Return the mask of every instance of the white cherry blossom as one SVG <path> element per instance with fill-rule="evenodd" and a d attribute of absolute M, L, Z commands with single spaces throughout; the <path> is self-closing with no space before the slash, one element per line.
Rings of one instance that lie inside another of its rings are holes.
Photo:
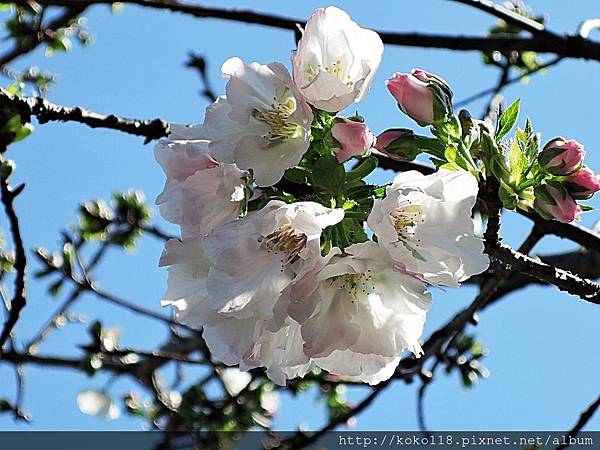
<path fill-rule="evenodd" d="M 383 50 L 383 44 L 378 34 L 374 31 L 362 28 L 352 20 L 347 13 L 334 6 L 316 10 L 308 20 L 297 50 L 292 54 L 293 74 L 294 80 L 309 103 L 320 109 L 331 112 L 337 112 L 346 108 L 354 101 L 360 101 L 368 92 L 374 76 L 381 61 Z"/>
<path fill-rule="evenodd" d="M 271 63 L 267 65 L 256 63 L 247 64 L 235 57 L 226 61 L 222 67 L 223 76 L 229 79 L 226 86 L 226 96 L 219 97 L 206 111 L 205 121 L 203 127 L 176 127 L 175 132 L 180 136 L 194 137 L 210 140 L 209 150 L 218 160 L 235 164 L 242 169 L 252 169 L 256 184 L 260 186 L 271 186 L 281 179 L 285 170 L 297 165 L 310 145 L 310 130 L 313 117 L 312 111 L 295 86 L 287 69 L 281 63 Z"/>
<path fill-rule="evenodd" d="M 207 234 L 214 228 L 237 218 L 245 202 L 246 173 L 233 164 L 221 163 L 210 156 L 208 148 L 209 142 L 205 140 L 162 140 L 155 146 L 155 157 L 163 169 L 167 177 L 163 191 L 157 198 L 156 202 L 163 217 L 170 222 L 180 225 L 183 239 Z"/>
<path fill-rule="evenodd" d="M 441 170 L 433 174 L 425 176 L 415 171 L 403 172 L 396 176 L 392 185 L 387 188 L 385 198 L 376 200 L 367 221 L 377 238 L 379 245 L 388 250 L 397 269 L 437 285 L 458 286 L 460 282 L 487 269 L 489 265 L 489 258 L 483 253 L 484 247 L 482 239 L 476 235 L 475 223 L 471 216 L 477 197 L 478 189 L 477 181 L 469 172 Z"/>
<path fill-rule="evenodd" d="M 239 364 L 241 371 L 261 366 L 267 367 L 267 373 L 276 383 L 285 384 L 286 379 L 305 375 L 314 365 L 303 352 L 299 325 L 290 319 L 285 319 L 275 328 L 273 324 L 273 310 L 281 293 L 298 273 L 303 273 L 321 260 L 320 247 L 320 236 L 323 229 L 342 220 L 344 214 L 341 209 L 331 209 L 312 202 L 298 202 L 290 205 L 274 200 L 258 211 L 217 228 L 207 236 L 182 241 L 170 240 L 167 244 L 159 265 L 169 266 L 168 287 L 161 304 L 173 306 L 176 320 L 191 327 L 203 328 L 203 336 L 212 354 L 227 365 Z"/>
<path fill-rule="evenodd" d="M 213 230 L 204 241 L 204 248 L 208 257 L 214 263 L 209 274 L 207 288 L 210 296 L 220 301 L 219 312 L 242 319 L 257 314 L 271 317 L 273 308 L 280 294 L 291 281 L 304 264 L 314 264 L 320 257 L 320 238 L 322 230 L 342 220 L 344 213 L 342 209 L 331 209 L 314 202 L 301 202 L 289 204 L 272 199 L 264 208 L 245 217 Z"/>
<path fill-rule="evenodd" d="M 419 341 L 431 299 L 425 284 L 411 276 L 395 271 L 388 253 L 372 241 L 347 246 L 344 257 L 337 252 L 325 258 L 325 262 L 290 286 L 287 291 L 287 313 L 301 324 L 301 332 L 305 354 L 313 359 L 316 365 L 336 374 L 351 377 L 375 384 L 390 377 L 404 351 L 409 350 L 419 356 L 421 350 Z"/>
<path fill-rule="evenodd" d="M 79 393 L 77 397 L 77 403 L 79 408 L 82 413 L 95 416 L 102 419 L 111 420 L 117 420 L 120 416 L 120 411 L 119 407 L 104 391 L 92 389 L 88 389 Z"/>

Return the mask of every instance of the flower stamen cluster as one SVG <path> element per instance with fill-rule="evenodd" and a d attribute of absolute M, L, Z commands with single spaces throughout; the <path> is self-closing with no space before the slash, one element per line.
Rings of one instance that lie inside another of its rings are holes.
<path fill-rule="evenodd" d="M 276 231 L 265 238 L 259 238 L 261 245 L 270 252 L 277 251 L 284 253 L 286 255 L 286 259 L 282 261 L 282 265 L 285 266 L 291 262 L 306 248 L 307 240 L 307 236 L 303 233 L 299 233 L 294 230 L 290 224 L 285 224 Z"/>

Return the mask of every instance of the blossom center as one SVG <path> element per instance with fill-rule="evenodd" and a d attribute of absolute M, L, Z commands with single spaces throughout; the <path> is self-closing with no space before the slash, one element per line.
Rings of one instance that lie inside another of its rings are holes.
<path fill-rule="evenodd" d="M 390 212 L 394 227 L 399 241 L 405 242 L 409 240 L 415 240 L 415 232 L 419 222 L 423 224 L 424 220 L 422 213 L 423 211 L 420 205 L 411 205 L 408 201 L 407 203 L 396 208 Z M 419 243 L 419 238 L 415 241 Z"/>
<path fill-rule="evenodd" d="M 273 97 L 273 101 L 270 105 L 270 110 L 266 110 L 255 108 L 252 113 L 253 117 L 258 120 L 265 123 L 270 127 L 270 131 L 263 137 L 270 142 L 294 138 L 300 135 L 301 127 L 291 119 L 292 114 L 296 111 L 297 106 L 296 99 L 287 87 L 281 97 Z"/>
<path fill-rule="evenodd" d="M 306 247 L 307 237 L 304 233 L 298 233 L 293 229 L 291 225 L 287 224 L 281 227 L 269 235 L 265 238 L 261 239 L 261 245 L 269 252 L 281 252 L 287 256 L 282 262 L 283 265 L 287 265 Z"/>
<path fill-rule="evenodd" d="M 342 59 L 338 58 L 324 66 L 318 63 L 316 67 L 311 64 L 308 64 L 307 71 L 309 82 L 312 82 L 319 74 L 322 71 L 330 73 L 336 76 L 340 80 L 345 83 L 348 87 L 352 87 L 354 83 L 350 76 L 347 72 L 347 68 Z"/>
<path fill-rule="evenodd" d="M 345 289 L 348 294 L 356 299 L 367 296 L 375 291 L 375 287 L 370 268 L 367 272 L 346 274 L 338 276 L 332 279 L 331 284 L 332 287 L 340 289 Z"/>

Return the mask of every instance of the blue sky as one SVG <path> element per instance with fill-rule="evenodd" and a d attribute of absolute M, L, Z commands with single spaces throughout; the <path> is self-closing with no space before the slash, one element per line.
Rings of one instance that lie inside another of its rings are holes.
<path fill-rule="evenodd" d="M 537 287 L 512 294 L 482 314 L 480 325 L 472 331 L 490 348 L 485 363 L 492 375 L 473 389 L 464 390 L 457 375 L 440 375 L 429 391 L 426 406 L 429 427 L 440 430 L 548 430 L 569 428 L 600 390 L 600 360 L 594 344 L 598 342 L 598 308 L 550 288 Z M 126 5 L 117 16 L 101 5 L 85 14 L 95 42 L 87 49 L 76 46 L 70 53 L 46 59 L 41 49 L 13 64 L 20 69 L 32 64 L 61 75 L 48 97 L 59 104 L 84 106 L 96 111 L 138 118 L 161 117 L 174 122 L 201 122 L 207 102 L 197 94 L 201 87 L 196 73 L 182 66 L 190 50 L 206 55 L 211 83 L 218 93 L 225 85 L 219 74 L 220 65 L 231 56 L 262 62 L 280 61 L 289 66 L 289 53 L 294 45 L 292 33 L 263 27 L 194 18 Z M 15 181 L 27 181 L 27 187 L 17 201 L 26 246 L 57 248 L 60 230 L 73 222 L 79 201 L 133 188 L 143 190 L 151 202 L 162 189 L 165 178 L 152 156 L 152 145 L 142 146 L 142 139 L 107 130 L 92 130 L 81 124 L 39 124 L 31 137 L 10 149 L 9 157 L 16 161 Z M 595 85 L 600 69 L 598 62 L 570 60 L 531 80 L 529 85 L 517 84 L 505 90 L 509 100 L 522 97 L 522 119 L 528 114 L 546 141 L 558 134 L 577 139 L 588 148 L 588 165 L 600 169 L 600 139 L 597 132 L 597 106 L 600 102 L 600 92 Z M 335 4 L 347 10 L 363 26 L 386 30 L 480 34 L 495 20 L 463 5 L 437 0 L 414 2 L 375 1 L 367 2 L 256 2 L 231 0 L 226 6 L 241 6 L 306 18 L 314 8 Z M 394 72 L 419 67 L 443 76 L 452 85 L 457 101 L 496 83 L 496 70 L 482 66 L 479 54 L 387 46 L 380 69 L 368 97 L 356 107 L 375 132 L 397 126 L 417 127 L 399 112 L 382 82 Z M 35 417 L 31 425 L 15 424 L 10 417 L 0 416 L 0 430 L 140 430 L 140 420 L 126 416 L 112 423 L 79 413 L 75 395 L 82 389 L 103 387 L 107 377 L 88 378 L 73 371 L 44 370 L 28 367 L 25 407 Z M 96 273 L 103 288 L 157 311 L 167 274 L 156 266 L 162 243 L 147 237 L 133 254 L 112 252 Z M 408 386 L 398 382 L 358 419 L 358 429 L 416 430 L 416 384 Z M 123 344 L 150 350 L 165 334 L 164 327 L 84 296 L 73 311 L 101 318 L 106 325 L 123 327 Z M 546 12 L 551 29 L 572 33 L 582 20 L 600 15 L 600 6 L 592 0 L 579 1 L 574 9 L 569 2 L 536 0 L 529 3 L 538 12 Z M 285 398 L 276 425 L 289 430 L 302 422 L 314 429 L 323 421 L 323 408 L 310 392 L 294 402 Z M 58 304 L 46 295 L 44 284 L 33 281 L 29 286 L 27 307 L 16 331 L 21 338 L 31 336 Z M 436 291 L 426 335 L 471 301 L 476 291 L 468 286 L 444 293 Z M 76 355 L 76 345 L 85 341 L 85 326 L 70 325 L 50 336 L 39 353 Z M 504 240 L 517 246 L 531 226 L 526 220 L 508 213 L 503 223 Z M 13 396 L 13 373 L 6 365 L 0 365 L 0 398 Z M 575 248 L 556 238 L 546 238 L 535 251 L 554 252 Z M 111 384 L 110 392 L 117 398 L 133 386 L 125 380 Z M 485 105 L 483 101 L 469 105 L 473 115 L 479 115 Z M 588 212 L 583 222 L 591 227 L 600 217 Z M 588 430 L 600 430 L 599 415 L 589 423 Z M 380 172 L 375 181 L 388 181 L 393 174 Z M 175 228 L 157 218 L 159 224 L 175 233 Z M 361 389 L 349 395 L 358 400 Z M 190 382 L 199 374 L 189 371 Z M 0 226 L 7 228 L 3 217 Z"/>

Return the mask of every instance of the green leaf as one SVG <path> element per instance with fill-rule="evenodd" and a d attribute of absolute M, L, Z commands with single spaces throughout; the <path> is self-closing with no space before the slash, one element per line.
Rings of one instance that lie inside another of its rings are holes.
<path fill-rule="evenodd" d="M 515 209 L 519 201 L 519 197 L 510 186 L 505 183 L 504 181 L 500 180 L 499 196 L 505 208 L 513 210 Z"/>
<path fill-rule="evenodd" d="M 498 125 L 498 129 L 496 133 L 496 138 L 497 142 L 500 142 L 504 136 L 505 136 L 511 131 L 515 124 L 517 120 L 519 112 L 520 106 L 520 101 L 521 100 L 517 99 L 503 112 L 499 119 Z"/>
<path fill-rule="evenodd" d="M 56 37 L 53 40 L 49 41 L 48 46 L 46 50 L 46 56 L 51 56 L 58 52 L 68 52 L 72 46 L 71 42 L 64 32 L 60 31 L 56 33 Z"/>
<path fill-rule="evenodd" d="M 372 156 L 365 159 L 352 170 L 346 174 L 345 178 L 346 182 L 348 182 L 359 179 L 363 179 L 375 170 L 377 166 L 378 160 Z"/>
<path fill-rule="evenodd" d="M 343 192 L 345 176 L 345 171 L 343 165 L 338 162 L 336 157 L 332 156 L 327 156 L 318 159 L 314 164 L 311 175 L 311 183 L 316 186 L 326 189 L 331 194 L 335 196 L 341 195 Z"/>
<path fill-rule="evenodd" d="M 456 116 L 452 116 L 450 120 L 440 123 L 436 123 L 432 130 L 433 134 L 445 143 L 447 143 L 460 140 L 462 137 L 462 130 L 460 122 Z"/>
<path fill-rule="evenodd" d="M 298 184 L 306 184 L 310 176 L 310 172 L 306 169 L 299 167 L 295 167 L 285 171 L 284 178 L 293 183 Z"/>
<path fill-rule="evenodd" d="M 346 218 L 341 221 L 339 225 L 345 228 L 346 235 L 351 244 L 356 243 L 364 242 L 368 240 L 368 236 L 366 235 L 362 221 L 350 218 Z"/>
<path fill-rule="evenodd" d="M 11 142 L 14 143 L 24 139 L 32 133 L 33 127 L 29 123 L 23 124 L 21 118 L 19 114 L 15 114 L 8 120 L 0 130 L 0 135 L 8 134 L 12 134 Z"/>
<path fill-rule="evenodd" d="M 527 118 L 525 129 L 524 131 L 527 137 L 525 154 L 527 158 L 532 163 L 536 158 L 539 151 L 540 141 L 540 135 L 535 133 L 533 130 L 532 124 L 529 118 Z"/>
<path fill-rule="evenodd" d="M 468 166 L 465 161 L 462 155 L 460 154 L 456 145 L 448 145 L 445 150 L 444 154 L 448 162 L 456 169 L 461 169 L 468 170 Z"/>
<path fill-rule="evenodd" d="M 585 212 L 590 211 L 594 211 L 597 209 L 592 206 L 580 203 L 579 206 L 581 209 L 581 210 Z"/>
<path fill-rule="evenodd" d="M 510 171 L 510 177 L 511 185 L 516 186 L 520 183 L 523 174 L 528 166 L 528 162 L 522 150 L 518 139 L 515 139 L 510 149 L 508 156 Z"/>

